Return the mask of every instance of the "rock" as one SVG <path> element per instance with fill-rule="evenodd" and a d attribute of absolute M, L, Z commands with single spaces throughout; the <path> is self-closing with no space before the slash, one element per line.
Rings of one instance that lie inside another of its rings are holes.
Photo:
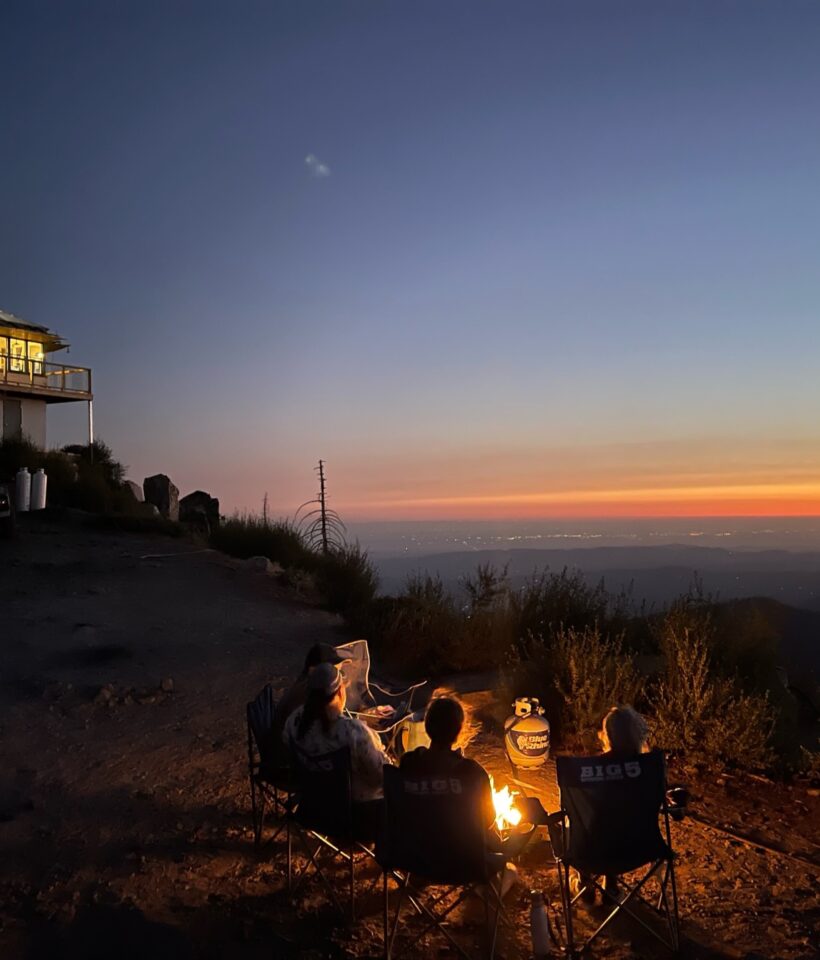
<path fill-rule="evenodd" d="M 168 693 L 172 693 L 174 690 L 174 683 L 173 678 L 169 677 L 165 678 L 161 681 L 160 688 L 163 692 Z"/>
<path fill-rule="evenodd" d="M 263 556 L 253 556 L 245 560 L 242 565 L 243 570 L 253 573 L 264 574 L 272 576 L 278 575 L 282 568 L 277 571 L 278 565 L 273 563 L 267 558 Z"/>
<path fill-rule="evenodd" d="M 114 692 L 113 685 L 108 684 L 101 687 L 95 698 L 95 703 L 106 704 L 113 698 Z"/>
<path fill-rule="evenodd" d="M 205 511 L 197 507 L 195 508 L 188 508 L 183 519 L 181 514 L 181 522 L 187 526 L 191 532 L 199 534 L 204 537 L 209 537 L 211 532 L 211 526 Z"/>
<path fill-rule="evenodd" d="M 179 490 L 166 475 L 158 474 L 144 479 L 143 486 L 145 500 L 156 507 L 162 517 L 177 522 L 179 518 Z"/>
<path fill-rule="evenodd" d="M 123 483 L 123 490 L 131 494 L 136 502 L 142 503 L 145 499 L 142 486 L 131 480 L 125 480 Z"/>
<path fill-rule="evenodd" d="M 183 497 L 179 502 L 179 521 L 190 523 L 198 527 L 205 526 L 209 532 L 218 528 L 220 523 L 219 500 L 200 490 L 197 490 Z"/>

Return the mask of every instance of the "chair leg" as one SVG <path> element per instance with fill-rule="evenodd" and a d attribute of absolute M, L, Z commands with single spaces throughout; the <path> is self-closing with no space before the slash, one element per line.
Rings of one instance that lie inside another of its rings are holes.
<path fill-rule="evenodd" d="M 254 840 L 254 845 L 259 846 L 260 831 L 258 821 L 258 808 L 256 794 L 256 785 L 252 775 L 249 780 L 251 798 L 252 814 L 252 824 Z"/>
<path fill-rule="evenodd" d="M 292 836 L 292 825 L 289 817 L 287 820 L 287 887 L 289 892 L 292 891 L 293 885 L 292 869 L 293 865 Z"/>
<path fill-rule="evenodd" d="M 669 917 L 671 938 L 673 946 L 673 951 L 676 955 L 680 949 L 679 915 L 674 864 L 671 859 L 668 866 L 672 903 L 672 911 Z"/>
<path fill-rule="evenodd" d="M 572 902 L 570 897 L 569 884 L 569 868 L 566 864 L 559 861 L 558 866 L 559 886 L 560 888 L 566 935 L 566 953 L 569 958 L 575 957 L 576 953 L 573 929 L 572 912 Z"/>
<path fill-rule="evenodd" d="M 399 924 L 401 911 L 404 899 L 407 894 L 408 887 L 410 882 L 410 874 L 405 874 L 404 882 L 399 891 L 399 897 L 392 929 L 389 937 L 387 949 L 387 957 L 391 956 L 395 939 Z"/>
<path fill-rule="evenodd" d="M 457 899 L 440 914 L 436 914 L 434 909 L 423 902 L 420 896 L 410 889 L 407 898 L 419 915 L 427 919 L 427 924 L 416 938 L 416 943 L 420 943 L 428 933 L 435 928 L 449 943 L 453 950 L 466 960 L 471 960 L 470 956 L 455 939 L 446 928 L 445 923 L 447 917 L 471 892 L 470 886 L 465 888 Z M 435 902 L 436 906 L 449 894 L 446 893 Z"/>
<path fill-rule="evenodd" d="M 499 924 L 503 906 L 501 896 L 501 877 L 499 877 L 497 889 L 492 880 L 489 884 L 490 891 L 494 894 L 494 898 L 496 902 L 495 916 L 492 929 L 489 952 L 489 960 L 494 960 Z"/>
<path fill-rule="evenodd" d="M 389 897 L 388 874 L 387 870 L 383 870 L 383 940 L 384 956 L 385 960 L 390 960 L 391 955 L 389 938 Z"/>
<path fill-rule="evenodd" d="M 350 920 L 351 924 L 355 922 L 355 862 L 353 844 L 349 846 L 349 902 Z"/>

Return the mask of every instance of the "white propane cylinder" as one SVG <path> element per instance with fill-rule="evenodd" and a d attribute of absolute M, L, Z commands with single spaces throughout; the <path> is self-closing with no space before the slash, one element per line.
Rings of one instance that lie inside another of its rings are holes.
<path fill-rule="evenodd" d="M 31 498 L 30 509 L 33 511 L 46 509 L 47 476 L 43 467 L 34 472 L 31 483 Z"/>
<path fill-rule="evenodd" d="M 18 470 L 15 480 L 15 504 L 17 512 L 28 512 L 30 508 L 31 490 L 31 476 L 27 468 L 23 467 Z"/>

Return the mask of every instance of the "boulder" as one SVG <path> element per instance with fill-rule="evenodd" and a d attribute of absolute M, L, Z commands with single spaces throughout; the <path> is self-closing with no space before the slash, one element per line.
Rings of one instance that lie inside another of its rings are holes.
<path fill-rule="evenodd" d="M 202 535 L 206 538 L 210 536 L 211 530 L 211 526 L 207 516 L 202 508 L 189 508 L 185 513 L 184 517 L 180 513 L 180 522 L 185 524 L 189 531 Z"/>
<path fill-rule="evenodd" d="M 137 482 L 130 480 L 125 480 L 123 484 L 123 489 L 131 494 L 136 502 L 144 502 L 143 488 Z"/>
<path fill-rule="evenodd" d="M 179 521 L 179 490 L 166 475 L 158 474 L 144 480 L 143 485 L 145 500 L 156 507 L 164 518 L 174 521 Z"/>
<path fill-rule="evenodd" d="M 252 573 L 261 574 L 273 577 L 281 576 L 283 572 L 283 568 L 277 563 L 271 561 L 267 558 L 263 556 L 253 556 L 242 561 L 242 568 L 246 571 Z"/>
<path fill-rule="evenodd" d="M 190 523 L 198 529 L 204 528 L 207 533 L 218 528 L 220 523 L 219 500 L 200 490 L 197 490 L 183 497 L 179 502 L 179 521 Z"/>

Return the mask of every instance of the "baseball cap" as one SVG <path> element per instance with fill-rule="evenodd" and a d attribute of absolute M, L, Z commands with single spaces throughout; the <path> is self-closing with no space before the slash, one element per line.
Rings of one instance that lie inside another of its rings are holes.
<path fill-rule="evenodd" d="M 312 645 L 308 651 L 305 661 L 305 669 L 313 668 L 322 663 L 335 664 L 343 662 L 343 658 L 339 656 L 335 648 L 330 644 L 318 642 Z"/>
<path fill-rule="evenodd" d="M 329 696 L 336 693 L 344 682 L 341 673 L 335 664 L 325 662 L 317 665 L 311 672 L 308 678 L 308 687 L 310 690 L 319 691 Z"/>

